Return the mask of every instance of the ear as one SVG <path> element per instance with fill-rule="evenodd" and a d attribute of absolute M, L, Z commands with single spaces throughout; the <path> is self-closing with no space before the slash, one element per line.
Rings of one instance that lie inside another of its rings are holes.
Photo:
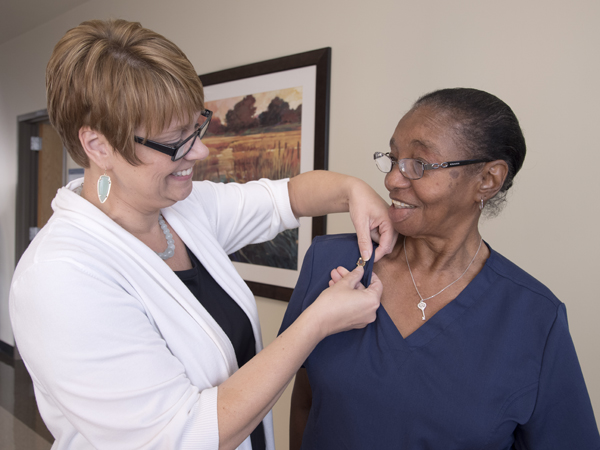
<path fill-rule="evenodd" d="M 486 163 L 481 173 L 482 179 L 477 193 L 478 197 L 474 202 L 479 203 L 482 199 L 485 202 L 495 196 L 501 189 L 508 173 L 508 164 L 503 160 L 498 160 Z"/>
<path fill-rule="evenodd" d="M 92 129 L 88 126 L 82 126 L 79 131 L 79 139 L 81 144 L 89 159 L 97 166 L 104 170 L 109 170 L 112 166 L 112 158 L 114 151 L 106 138 L 103 134 Z"/>

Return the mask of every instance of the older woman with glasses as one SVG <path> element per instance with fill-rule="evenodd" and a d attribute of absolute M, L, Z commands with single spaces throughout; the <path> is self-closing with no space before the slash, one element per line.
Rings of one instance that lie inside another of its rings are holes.
<path fill-rule="evenodd" d="M 393 248 L 395 235 L 387 214 L 385 202 L 367 185 L 354 178 L 327 172 L 306 173 L 285 181 L 262 180 L 241 185 L 192 181 L 194 163 L 209 154 L 201 140 L 212 117 L 204 106 L 203 89 L 192 65 L 175 44 L 136 23 L 119 20 L 86 22 L 66 33 L 56 46 L 47 68 L 48 115 L 74 160 L 85 168 L 84 177 L 59 190 L 53 202 L 54 215 L 25 252 L 13 276 L 10 298 L 10 311 L 16 342 L 33 381 L 39 410 L 59 449 L 274 449 L 270 410 L 311 350 L 326 335 L 363 326 L 374 320 L 382 288 L 376 280 L 368 290 L 354 289 L 364 270 L 359 268 L 327 292 L 274 342 L 263 350 L 256 301 L 227 256 L 248 244 L 270 240 L 283 230 L 298 227 L 297 217 L 349 210 L 357 225 L 365 260 L 372 256 L 371 233 L 381 232 L 381 244 L 371 261 Z"/>
<path fill-rule="evenodd" d="M 600 449 L 600 438 L 586 387 L 567 325 L 565 306 L 543 285 L 484 243 L 478 227 L 482 212 L 496 213 L 525 158 L 525 142 L 517 118 L 508 106 L 493 95 L 474 89 L 444 89 L 421 97 L 399 123 L 391 139 L 389 153 L 374 153 L 376 166 L 386 174 L 385 182 L 392 204 L 388 213 L 400 236 L 393 251 L 374 263 L 361 261 L 355 235 L 318 237 L 308 252 L 281 329 L 286 331 L 326 288 L 340 280 L 357 264 L 365 266 L 365 286 L 376 272 L 384 287 L 376 320 L 363 329 L 332 335 L 318 344 L 296 376 L 292 402 L 290 449 L 438 449 L 442 450 L 491 449 Z"/>

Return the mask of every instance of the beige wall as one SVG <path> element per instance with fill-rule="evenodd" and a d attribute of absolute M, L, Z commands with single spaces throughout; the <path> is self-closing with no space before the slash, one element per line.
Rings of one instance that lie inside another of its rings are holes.
<path fill-rule="evenodd" d="M 509 204 L 501 216 L 482 225 L 483 237 L 495 248 L 548 285 L 567 306 L 573 336 L 595 409 L 600 417 L 600 374 L 599 341 L 600 295 L 596 277 L 600 250 L 598 198 L 600 190 L 598 138 L 600 81 L 600 3 L 596 0 L 551 1 L 545 0 L 468 1 L 422 0 L 371 1 L 341 0 L 307 0 L 292 2 L 277 0 L 232 1 L 172 0 L 93 0 L 51 22 L 0 46 L 0 154 L 2 158 L 0 185 L 0 340 L 13 343 L 7 312 L 8 286 L 13 268 L 16 174 L 16 116 L 44 108 L 44 69 L 54 43 L 69 28 L 86 19 L 116 17 L 137 20 L 174 40 L 188 54 L 199 74 L 327 46 L 333 48 L 330 133 L 330 169 L 362 177 L 383 194 L 382 177 L 370 163 L 371 152 L 386 149 L 395 124 L 417 96 L 440 87 L 469 86 L 491 91 L 511 105 L 521 121 L 530 151 L 509 200 Z M 285 306 L 282 302 L 258 299 L 267 342 L 274 336 Z M 331 216 L 328 231 L 332 233 L 351 230 L 346 215 Z M 278 440 L 284 442 L 287 420 L 276 407 Z"/>

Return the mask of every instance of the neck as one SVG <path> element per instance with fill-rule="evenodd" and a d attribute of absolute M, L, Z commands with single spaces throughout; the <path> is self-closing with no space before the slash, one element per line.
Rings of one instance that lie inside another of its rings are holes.
<path fill-rule="evenodd" d="M 84 181 L 80 196 L 90 202 L 123 228 L 135 236 L 142 240 L 143 236 L 156 233 L 160 228 L 158 224 L 158 217 L 161 210 L 146 211 L 142 211 L 127 203 L 122 201 L 119 197 L 118 192 L 118 186 L 113 185 L 108 199 L 103 203 L 100 202 L 97 191 L 97 184 L 98 178 L 105 172 L 91 169 L 85 169 L 84 174 Z"/>
<path fill-rule="evenodd" d="M 482 239 L 477 227 L 468 234 L 450 239 L 436 239 L 413 237 L 407 237 L 402 240 L 398 240 L 402 250 L 398 252 L 398 257 L 404 258 L 404 250 L 403 243 L 406 247 L 406 254 L 413 271 L 436 273 L 445 271 L 454 272 L 461 272 L 469 264 L 478 249 Z M 483 256 L 485 260 L 490 255 L 486 245 L 482 244 L 477 259 L 479 260 Z"/>
<path fill-rule="evenodd" d="M 115 222 L 153 250 L 165 261 L 171 258 L 175 251 L 175 243 L 171 231 L 162 217 L 159 209 L 143 211 L 131 204 L 121 200 L 118 188 L 114 190 L 111 188 L 109 196 L 103 204 L 98 197 L 97 179 L 102 175 L 93 170 L 86 169 L 84 173 L 84 182 L 80 195 L 94 205 Z"/>

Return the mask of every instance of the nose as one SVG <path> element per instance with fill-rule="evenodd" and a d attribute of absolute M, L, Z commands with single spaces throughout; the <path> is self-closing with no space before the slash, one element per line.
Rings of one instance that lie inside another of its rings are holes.
<path fill-rule="evenodd" d="M 398 166 L 395 164 L 390 172 L 386 174 L 384 183 L 387 190 L 392 191 L 393 189 L 406 188 L 411 186 L 411 180 L 404 176 L 404 175 Z"/>
<path fill-rule="evenodd" d="M 201 139 L 196 139 L 191 149 L 184 157 L 186 159 L 192 161 L 202 160 L 209 156 L 209 150 L 207 146 L 203 143 Z"/>

